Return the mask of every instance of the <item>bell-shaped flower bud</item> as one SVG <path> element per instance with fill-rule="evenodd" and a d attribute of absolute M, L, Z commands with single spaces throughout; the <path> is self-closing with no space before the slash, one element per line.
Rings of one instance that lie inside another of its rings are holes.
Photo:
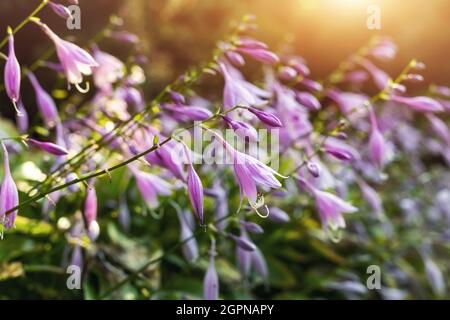
<path fill-rule="evenodd" d="M 63 156 L 68 154 L 68 151 L 63 147 L 53 143 L 49 142 L 43 142 L 33 139 L 29 138 L 28 140 L 27 138 L 27 142 L 36 147 L 48 153 L 58 156 Z"/>
<path fill-rule="evenodd" d="M 274 115 L 268 112 L 263 111 L 252 107 L 251 107 L 247 109 L 249 111 L 257 117 L 260 121 L 269 126 L 274 127 L 282 127 L 283 125 L 279 119 Z"/>
<path fill-rule="evenodd" d="M 21 113 L 17 106 L 20 96 L 21 76 L 21 71 L 20 66 L 15 53 L 14 44 L 14 38 L 12 29 L 8 26 L 9 42 L 9 51 L 7 60 L 4 71 L 4 77 L 5 89 L 8 96 L 11 100 L 15 108 L 18 115 L 21 115 Z"/>
<path fill-rule="evenodd" d="M 2 223 L 5 229 L 9 229 L 14 226 L 15 219 L 17 214 L 17 210 L 7 213 L 10 210 L 18 206 L 19 204 L 19 200 L 18 191 L 15 183 L 12 177 L 10 170 L 9 161 L 9 157 L 7 149 L 4 143 L 2 141 L 1 145 L 3 150 L 4 170 L 4 175 L 0 190 L 0 223 Z"/>
<path fill-rule="evenodd" d="M 210 256 L 209 265 L 205 275 L 203 284 L 204 300 L 217 300 L 219 297 L 219 281 L 217 273 L 215 266 L 214 256 L 216 255 L 215 248 L 215 243 L 213 239 L 210 250 Z"/>

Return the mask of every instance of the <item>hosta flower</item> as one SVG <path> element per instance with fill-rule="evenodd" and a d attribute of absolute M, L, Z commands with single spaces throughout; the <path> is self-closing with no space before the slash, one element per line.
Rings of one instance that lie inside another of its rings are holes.
<path fill-rule="evenodd" d="M 195 121 L 203 121 L 208 119 L 213 116 L 212 112 L 204 108 L 195 106 L 186 106 L 170 104 L 165 104 L 164 107 L 167 110 L 173 113 L 173 116 L 177 118 L 184 118 L 188 120 Z"/>
<path fill-rule="evenodd" d="M 380 69 L 378 68 L 371 62 L 369 60 L 363 59 L 360 63 L 370 74 L 379 90 L 384 90 L 387 86 L 388 85 L 390 80 L 390 76 L 386 73 Z"/>
<path fill-rule="evenodd" d="M 264 280 L 267 280 L 269 273 L 267 263 L 261 251 L 257 248 L 254 251 L 250 253 L 251 257 L 251 264 L 256 273 Z"/>
<path fill-rule="evenodd" d="M 386 143 L 384 138 L 378 127 L 378 125 L 374 110 L 371 107 L 370 115 L 371 127 L 371 131 L 369 141 L 369 152 L 371 160 L 378 169 L 382 170 L 386 161 Z"/>
<path fill-rule="evenodd" d="M 380 60 L 386 61 L 391 60 L 394 58 L 398 50 L 397 46 L 396 45 L 392 40 L 388 38 L 384 38 L 374 47 L 370 50 L 370 54 L 376 58 Z"/>
<path fill-rule="evenodd" d="M 215 248 L 215 241 L 213 240 L 211 244 L 210 252 L 209 265 L 206 272 L 204 279 L 203 286 L 204 300 L 217 300 L 219 296 L 219 281 L 217 273 L 215 266 L 214 256 L 216 255 Z"/>
<path fill-rule="evenodd" d="M 87 192 L 85 201 L 84 206 L 84 216 L 88 233 L 91 239 L 94 240 L 98 237 L 99 231 L 98 227 L 97 218 L 98 203 L 96 191 L 93 185 L 87 188 Z"/>
<path fill-rule="evenodd" d="M 250 270 L 251 266 L 251 251 L 246 250 L 244 249 L 240 246 L 236 246 L 236 257 L 238 266 L 240 271 L 243 278 L 247 278 L 249 275 Z M 241 229 L 241 238 L 248 239 L 248 237 L 246 232 L 242 227 Z"/>
<path fill-rule="evenodd" d="M 51 1 L 49 1 L 48 4 L 50 7 L 56 14 L 65 19 L 67 19 L 71 17 L 71 13 L 69 9 L 65 6 L 64 5 L 55 3 Z"/>
<path fill-rule="evenodd" d="M 50 128 L 54 127 L 58 120 L 59 119 L 57 109 L 54 101 L 50 95 L 42 88 L 37 79 L 32 72 L 29 72 L 28 75 L 29 78 L 35 91 L 36 97 L 36 103 L 43 119 L 47 127 Z"/>
<path fill-rule="evenodd" d="M 191 162 L 188 165 L 188 169 L 187 182 L 189 198 L 192 206 L 196 215 L 203 225 L 204 220 L 203 213 L 203 197 L 204 199 L 203 190 L 203 186 L 201 180 L 198 175 L 193 166 Z"/>
<path fill-rule="evenodd" d="M 21 115 L 21 111 L 18 109 L 17 104 L 19 100 L 20 96 L 21 75 L 21 71 L 19 63 L 15 54 L 14 43 L 14 38 L 12 30 L 9 26 L 8 28 L 9 40 L 9 51 L 7 61 L 5 66 L 4 75 L 4 83 L 6 92 L 8 96 L 11 100 L 15 108 L 18 115 Z"/>
<path fill-rule="evenodd" d="M 5 213 L 19 205 L 19 200 L 18 191 L 15 183 L 11 175 L 9 163 L 9 157 L 7 149 L 4 143 L 2 142 L 3 155 L 4 167 L 4 175 L 0 191 L 0 221 L 3 225 L 5 229 L 9 229 L 14 226 L 15 219 L 17 214 L 17 210 L 11 212 L 7 214 Z"/>
<path fill-rule="evenodd" d="M 335 138 L 328 137 L 324 144 L 324 149 L 327 154 L 329 154 L 335 158 L 342 161 L 351 161 L 359 159 L 359 155 L 358 151 L 349 145 Z"/>
<path fill-rule="evenodd" d="M 309 191 L 315 198 L 316 202 L 316 205 L 324 230 L 332 229 L 330 230 L 335 231 L 341 228 L 345 228 L 345 221 L 342 213 L 353 213 L 359 210 L 352 205 L 335 195 L 331 193 L 317 189 L 305 180 L 300 178 L 300 181 Z"/>
<path fill-rule="evenodd" d="M 94 56 L 95 60 L 99 65 L 93 69 L 93 73 L 94 85 L 101 90 L 108 91 L 112 91 L 112 84 L 113 84 L 124 76 L 124 70 L 125 66 L 120 60 L 113 56 L 96 48 L 94 51 Z"/>
<path fill-rule="evenodd" d="M 316 111 L 320 110 L 321 106 L 321 105 L 318 99 L 313 95 L 307 92 L 297 92 L 295 96 L 296 100 L 302 105 L 311 111 Z"/>
<path fill-rule="evenodd" d="M 254 48 L 256 49 L 250 48 L 239 48 L 236 50 L 247 55 L 261 62 L 271 64 L 275 64 L 279 62 L 280 62 L 280 60 L 278 56 L 274 53 L 268 50 L 264 49 Z"/>
<path fill-rule="evenodd" d="M 29 117 L 27 112 L 23 104 L 22 99 L 19 99 L 18 104 L 17 102 L 17 107 L 20 113 L 17 114 L 16 119 L 17 127 L 20 133 L 22 133 L 22 134 L 27 132 L 29 127 Z"/>
<path fill-rule="evenodd" d="M 358 179 L 357 181 L 363 196 L 366 201 L 372 209 L 373 212 L 376 217 L 380 219 L 383 215 L 384 211 L 381 199 L 378 193 L 364 181 L 362 179 Z"/>
<path fill-rule="evenodd" d="M 269 214 L 268 219 L 276 223 L 281 224 L 288 223 L 290 220 L 290 218 L 288 214 L 284 211 L 276 207 L 273 207 L 269 208 Z"/>
<path fill-rule="evenodd" d="M 225 54 L 226 57 L 230 63 L 237 67 L 241 67 L 245 65 L 245 61 L 243 57 L 238 53 L 234 51 L 226 51 Z"/>
<path fill-rule="evenodd" d="M 35 19 L 33 21 L 38 24 L 50 39 L 54 42 L 59 60 L 69 83 L 74 85 L 81 91 L 85 91 L 79 87 L 83 80 L 83 75 L 91 75 L 94 67 L 98 67 L 98 64 L 92 56 L 87 51 L 68 41 L 62 39 L 57 35 L 45 24 Z"/>
<path fill-rule="evenodd" d="M 413 97 L 405 97 L 393 95 L 390 98 L 390 100 L 398 103 L 406 105 L 412 109 L 419 112 L 440 112 L 444 111 L 443 106 L 437 101 L 431 98 L 423 96 Z"/>
<path fill-rule="evenodd" d="M 258 139 L 258 133 L 254 127 L 242 121 L 236 121 L 232 119 L 228 116 L 223 116 L 224 121 L 226 122 L 229 127 L 233 129 L 236 134 L 244 140 L 248 138 L 250 142 L 251 141 L 257 141 Z"/>
<path fill-rule="evenodd" d="M 153 209 L 157 207 L 159 204 L 157 197 L 158 195 L 167 196 L 171 195 L 172 193 L 171 185 L 161 178 L 156 175 L 145 172 L 140 171 L 136 169 L 130 169 L 134 176 L 136 180 L 137 186 L 142 196 L 149 208 Z"/>
<path fill-rule="evenodd" d="M 275 115 L 271 114 L 271 113 L 256 109 L 256 108 L 251 107 L 247 109 L 247 110 L 256 116 L 260 121 L 269 126 L 274 127 L 282 127 L 283 125 L 281 121 Z"/>
<path fill-rule="evenodd" d="M 180 224 L 180 241 L 183 242 L 182 249 L 183 254 L 186 259 L 190 262 L 196 261 L 199 255 L 197 240 L 193 236 L 193 229 L 195 225 L 190 212 L 186 210 L 184 211 L 178 211 L 177 213 Z"/>
<path fill-rule="evenodd" d="M 245 105 L 249 106 L 255 104 L 255 99 L 251 92 L 239 81 L 233 78 L 227 68 L 223 63 L 219 64 L 220 69 L 225 81 L 225 84 L 223 94 L 223 101 L 225 109 L 230 109 L 236 106 L 241 105 Z"/>
<path fill-rule="evenodd" d="M 63 147 L 53 143 L 49 142 L 43 142 L 33 139 L 29 138 L 28 140 L 27 138 L 27 142 L 34 146 L 35 146 L 46 152 L 54 155 L 59 156 L 67 155 L 68 151 Z"/>
<path fill-rule="evenodd" d="M 291 81 L 295 80 L 298 76 L 298 74 L 296 70 L 292 67 L 286 66 L 282 66 L 278 72 L 278 76 L 281 80 L 286 81 Z"/>
<path fill-rule="evenodd" d="M 430 121 L 432 128 L 436 135 L 438 135 L 449 147 L 450 145 L 450 131 L 448 127 L 444 121 L 434 115 L 429 113 L 430 114 L 426 114 L 427 119 Z"/>

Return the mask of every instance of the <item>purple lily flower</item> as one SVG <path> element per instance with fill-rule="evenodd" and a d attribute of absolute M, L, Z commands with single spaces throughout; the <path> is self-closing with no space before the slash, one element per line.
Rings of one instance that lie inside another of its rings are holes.
<path fill-rule="evenodd" d="M 282 224 L 287 223 L 290 221 L 290 218 L 288 214 L 284 211 L 276 207 L 272 207 L 269 209 L 270 215 L 269 213 L 268 219 L 278 224 Z"/>
<path fill-rule="evenodd" d="M 296 92 L 296 93 L 295 97 L 298 102 L 299 103 L 307 108 L 308 110 L 313 111 L 317 111 L 321 109 L 321 105 L 318 99 L 313 95 L 307 92 Z"/>
<path fill-rule="evenodd" d="M 27 132 L 29 127 L 29 117 L 27 112 L 23 104 L 22 99 L 19 99 L 17 106 L 20 113 L 21 114 L 17 114 L 16 121 L 19 132 L 22 133 L 22 134 Z"/>
<path fill-rule="evenodd" d="M 376 67 L 373 63 L 368 60 L 364 59 L 360 63 L 371 75 L 375 83 L 379 90 L 384 90 L 387 86 L 388 85 L 391 78 L 388 74 Z"/>
<path fill-rule="evenodd" d="M 220 69 L 225 81 L 223 96 L 223 101 L 225 109 L 230 109 L 236 106 L 241 105 L 252 105 L 255 103 L 255 99 L 251 92 L 238 80 L 233 78 L 224 63 L 219 63 Z"/>
<path fill-rule="evenodd" d="M 69 84 L 74 84 L 80 92 L 86 92 L 79 86 L 83 79 L 83 75 L 91 75 L 94 67 L 98 67 L 98 64 L 92 56 L 85 50 L 72 43 L 62 39 L 58 36 L 45 24 L 36 19 L 32 21 L 39 25 L 49 38 L 54 42 L 59 60 L 63 68 Z"/>
<path fill-rule="evenodd" d="M 93 68 L 93 73 L 94 85 L 101 90 L 108 92 L 112 91 L 112 85 L 124 76 L 124 69 L 125 67 L 122 61 L 111 55 L 98 49 L 94 49 L 94 60 L 98 63 L 98 67 Z"/>
<path fill-rule="evenodd" d="M 203 186 L 201 181 L 191 162 L 188 164 L 187 187 L 190 201 L 196 215 L 200 221 L 202 225 L 204 222 L 203 202 L 204 200 Z"/>
<path fill-rule="evenodd" d="M 444 111 L 443 106 L 437 101 L 431 98 L 423 96 L 413 97 L 408 97 L 396 96 L 394 95 L 390 97 L 390 100 L 398 103 L 406 105 L 416 111 L 421 112 L 440 112 Z"/>
<path fill-rule="evenodd" d="M 244 122 L 240 121 L 236 121 L 232 119 L 228 116 L 223 116 L 224 121 L 226 122 L 229 127 L 233 129 L 236 134 L 244 140 L 247 138 L 251 141 L 258 141 L 258 133 L 254 127 Z"/>
<path fill-rule="evenodd" d="M 264 49 L 257 49 L 259 48 L 252 49 L 242 48 L 238 48 L 237 51 L 241 53 L 243 53 L 250 56 L 256 60 L 257 60 L 264 63 L 273 64 L 279 63 L 280 61 L 279 57 L 274 53 L 268 50 Z"/>
<path fill-rule="evenodd" d="M 247 109 L 247 110 L 256 116 L 260 121 L 269 126 L 274 127 L 283 127 L 283 125 L 281 121 L 274 115 L 268 112 L 262 111 L 252 107 L 251 107 Z"/>
<path fill-rule="evenodd" d="M 384 138 L 382 134 L 378 128 L 378 125 L 375 113 L 372 106 L 370 111 L 370 115 L 371 127 L 372 127 L 370 136 L 369 141 L 369 150 L 371 159 L 375 166 L 380 170 L 382 170 L 386 161 L 386 143 Z"/>
<path fill-rule="evenodd" d="M 381 199 L 377 192 L 364 181 L 362 179 L 358 179 L 357 182 L 364 198 L 369 205 L 371 207 L 374 214 L 378 219 L 381 219 L 384 213 L 383 214 L 384 211 Z"/>
<path fill-rule="evenodd" d="M 184 106 L 178 105 L 166 104 L 165 103 L 164 108 L 172 112 L 175 116 L 179 116 L 180 115 L 187 118 L 188 119 L 194 121 L 203 121 L 208 119 L 213 116 L 212 112 L 204 108 L 195 106 Z"/>
<path fill-rule="evenodd" d="M 295 80 L 298 76 L 297 70 L 295 68 L 287 66 L 282 66 L 278 72 L 278 76 L 281 80 L 286 81 L 291 81 Z"/>
<path fill-rule="evenodd" d="M 307 188 L 315 198 L 317 207 L 323 227 L 326 231 L 329 228 L 334 231 L 340 228 L 345 228 L 345 221 L 342 214 L 345 213 L 353 213 L 359 210 L 358 209 L 335 195 L 325 191 L 322 191 L 314 187 L 305 180 L 301 178 L 300 182 L 307 187 Z"/>
<path fill-rule="evenodd" d="M 9 163 L 9 157 L 7 149 L 4 143 L 2 142 L 3 155 L 4 165 L 4 175 L 0 190 L 0 221 L 7 230 L 14 226 L 15 219 L 18 211 L 16 210 L 6 215 L 6 212 L 15 207 L 19 205 L 19 197 L 17 188 L 15 183 L 11 175 Z"/>
<path fill-rule="evenodd" d="M 450 146 L 450 131 L 448 127 L 445 122 L 436 116 L 430 113 L 426 114 L 426 116 L 430 122 L 433 130 L 448 146 Z"/>
<path fill-rule="evenodd" d="M 250 253 L 251 257 L 251 263 L 253 267 L 257 274 L 261 275 L 260 276 L 263 280 L 267 280 L 269 273 L 267 263 L 261 251 L 257 248 L 254 251 Z"/>
<path fill-rule="evenodd" d="M 230 63 L 236 67 L 243 67 L 245 64 L 245 60 L 238 52 L 234 51 L 226 51 L 225 54 L 226 57 Z"/>
<path fill-rule="evenodd" d="M 54 127 L 59 120 L 57 109 L 54 101 L 50 95 L 42 88 L 34 74 L 29 71 L 28 76 L 32 84 L 36 94 L 36 103 L 47 127 L 50 128 Z"/>
<path fill-rule="evenodd" d="M 251 267 L 251 257 L 252 252 L 244 249 L 240 246 L 236 246 L 236 257 L 238 266 L 242 276 L 246 279 L 249 275 Z M 245 232 L 244 228 L 241 228 L 241 238 L 246 239 L 248 239 L 247 233 Z"/>
<path fill-rule="evenodd" d="M 217 300 L 219 296 L 219 281 L 216 269 L 215 268 L 214 256 L 216 255 L 215 248 L 215 242 L 216 241 L 212 240 L 210 251 L 210 256 L 209 265 L 206 273 L 204 278 L 203 289 L 204 295 L 204 299 L 209 300 Z"/>
<path fill-rule="evenodd" d="M 71 11 L 65 6 L 64 5 L 55 3 L 51 1 L 49 1 L 48 4 L 50 7 L 56 14 L 64 19 L 67 19 L 71 17 Z"/>
<path fill-rule="evenodd" d="M 142 196 L 149 208 L 153 209 L 159 205 L 157 198 L 158 195 L 167 196 L 171 195 L 172 191 L 170 184 L 156 175 L 134 169 L 131 166 L 130 169 L 134 176 L 136 180 L 137 186 Z"/>
<path fill-rule="evenodd" d="M 33 139 L 30 138 L 26 140 L 28 142 L 34 146 L 35 146 L 48 153 L 58 156 L 63 156 L 68 154 L 68 151 L 63 147 L 53 143 L 49 142 L 43 142 Z"/>
<path fill-rule="evenodd" d="M 184 242 L 182 246 L 182 250 L 183 254 L 187 261 L 192 262 L 198 259 L 199 255 L 197 240 L 193 236 L 194 221 L 193 221 L 191 213 L 186 210 L 182 212 L 181 211 L 177 212 L 178 218 L 180 222 L 180 241 Z"/>
<path fill-rule="evenodd" d="M 11 100 L 13 104 L 18 116 L 22 115 L 17 106 L 17 102 L 19 101 L 20 95 L 21 75 L 21 71 L 20 66 L 15 53 L 14 44 L 14 38 L 12 29 L 8 26 L 9 42 L 9 51 L 7 61 L 5 66 L 4 75 L 5 89 L 8 96 Z"/>
<path fill-rule="evenodd" d="M 328 137 L 324 145 L 325 152 L 338 159 L 342 161 L 352 161 L 360 158 L 358 151 L 352 147 L 345 143 L 335 138 Z"/>

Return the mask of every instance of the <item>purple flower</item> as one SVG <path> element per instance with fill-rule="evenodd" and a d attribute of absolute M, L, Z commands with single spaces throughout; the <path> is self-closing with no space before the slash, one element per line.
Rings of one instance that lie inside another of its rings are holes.
<path fill-rule="evenodd" d="M 226 51 L 225 55 L 229 62 L 235 66 L 236 67 L 241 67 L 245 65 L 245 61 L 243 57 L 238 52 L 234 51 Z"/>
<path fill-rule="evenodd" d="M 15 108 L 18 115 L 22 115 L 16 104 L 19 100 L 20 95 L 21 75 L 21 71 L 19 63 L 15 54 L 14 43 L 14 38 L 12 29 L 8 26 L 9 42 L 9 49 L 8 58 L 5 66 L 4 75 L 5 89 L 8 96 L 11 100 Z"/>
<path fill-rule="evenodd" d="M 9 157 L 7 149 L 4 143 L 2 142 L 3 155 L 4 165 L 4 175 L 0 191 L 0 221 L 7 230 L 14 226 L 15 219 L 18 211 L 16 210 L 6 215 L 6 212 L 18 206 L 19 204 L 19 197 L 17 188 L 15 183 L 11 175 L 9 163 Z"/>
<path fill-rule="evenodd" d="M 375 216 L 380 219 L 383 215 L 384 210 L 383 207 L 380 197 L 377 192 L 364 181 L 362 179 L 358 179 L 357 181 L 363 196 L 366 201 L 372 209 Z"/>
<path fill-rule="evenodd" d="M 171 186 L 167 182 L 156 175 L 145 172 L 140 171 L 131 167 L 130 169 L 134 176 L 136 180 L 137 186 L 142 196 L 149 208 L 153 209 L 157 207 L 159 204 L 157 197 L 159 195 L 168 196 L 172 194 Z"/>
<path fill-rule="evenodd" d="M 429 113 L 425 115 L 430 122 L 433 130 L 448 146 L 450 146 L 450 131 L 447 126 L 445 122 L 436 116 L 432 114 Z"/>
<path fill-rule="evenodd" d="M 387 86 L 390 80 L 390 76 L 383 71 L 378 68 L 371 62 L 369 60 L 363 59 L 360 63 L 371 75 L 375 83 L 379 90 L 384 90 Z"/>
<path fill-rule="evenodd" d="M 179 104 L 184 104 L 186 103 L 186 99 L 185 98 L 181 93 L 174 91 L 170 91 L 169 94 L 170 97 L 174 103 Z"/>
<path fill-rule="evenodd" d="M 384 138 L 382 134 L 378 128 L 378 124 L 374 110 L 372 107 L 370 111 L 371 127 L 371 132 L 369 140 L 369 149 L 370 157 L 375 166 L 380 170 L 382 170 L 386 161 L 386 143 Z"/>
<path fill-rule="evenodd" d="M 375 47 L 371 49 L 370 54 L 376 58 L 380 60 L 386 61 L 391 60 L 394 58 L 397 52 L 397 47 L 394 42 L 390 39 L 388 38 L 384 38 Z"/>
<path fill-rule="evenodd" d="M 335 195 L 325 191 L 322 191 L 314 187 L 305 180 L 300 178 L 300 181 L 311 193 L 315 198 L 317 207 L 322 224 L 325 231 L 329 228 L 334 231 L 338 230 L 340 228 L 345 228 L 345 221 L 342 214 L 345 213 L 353 213 L 359 210 L 358 209 Z"/>
<path fill-rule="evenodd" d="M 57 109 L 54 101 L 50 95 L 43 89 L 36 78 L 32 72 L 28 72 L 28 76 L 32 84 L 36 94 L 36 103 L 47 127 L 50 128 L 54 127 L 56 123 L 59 119 Z"/>
<path fill-rule="evenodd" d="M 309 172 L 313 177 L 318 178 L 320 175 L 320 170 L 319 166 L 315 163 L 310 161 L 308 161 L 306 165 L 307 168 Z"/>
<path fill-rule="evenodd" d="M 241 53 L 243 53 L 250 56 L 256 60 L 257 60 L 264 63 L 273 64 L 280 62 L 280 60 L 278 56 L 274 53 L 265 49 L 255 49 L 240 48 L 236 49 Z"/>
<path fill-rule="evenodd" d="M 444 111 L 443 106 L 437 101 L 431 98 L 423 96 L 413 97 L 405 97 L 392 95 L 389 99 L 395 102 L 406 105 L 416 111 L 421 112 L 440 112 Z"/>
<path fill-rule="evenodd" d="M 356 150 L 352 147 L 339 140 L 331 137 L 328 137 L 324 145 L 325 152 L 342 161 L 352 161 L 356 159 L 359 159 L 359 154 L 357 150 Z"/>
<path fill-rule="evenodd" d="M 271 207 L 269 210 L 270 213 L 269 214 L 268 219 L 276 223 L 281 224 L 288 223 L 290 220 L 290 218 L 288 214 L 284 211 L 276 207 Z"/>
<path fill-rule="evenodd" d="M 117 40 L 124 42 L 133 44 L 137 44 L 139 41 L 139 37 L 136 35 L 129 32 L 123 31 L 118 31 L 120 32 L 115 32 L 111 34 L 111 37 Z"/>
<path fill-rule="evenodd" d="M 245 278 L 249 276 L 249 274 L 251 267 L 251 251 L 246 250 L 241 247 L 242 246 L 236 246 L 236 253 L 237 263 L 242 276 Z M 248 239 L 248 238 L 247 234 L 243 228 L 241 228 L 241 238 Z"/>
<path fill-rule="evenodd" d="M 260 275 L 262 279 L 267 280 L 269 274 L 267 264 L 265 259 L 261 251 L 257 248 L 254 251 L 250 253 L 251 257 L 251 263 L 256 273 Z"/>
<path fill-rule="evenodd" d="M 287 81 L 291 81 L 295 80 L 298 76 L 298 74 L 295 68 L 287 66 L 284 66 L 280 68 L 278 72 L 278 77 L 282 80 Z"/>
<path fill-rule="evenodd" d="M 203 211 L 203 200 L 204 202 L 203 186 L 201 180 L 198 175 L 193 166 L 192 163 L 189 163 L 188 168 L 187 185 L 189 197 L 192 206 L 196 215 L 203 225 L 204 220 Z"/>
<path fill-rule="evenodd" d="M 71 17 L 71 13 L 69 9 L 65 6 L 61 4 L 57 4 L 51 1 L 49 1 L 48 4 L 53 11 L 58 15 L 64 19 L 67 19 Z"/>
<path fill-rule="evenodd" d="M 302 105 L 306 107 L 308 110 L 313 111 L 317 111 L 321 109 L 321 105 L 318 99 L 313 95 L 307 92 L 297 92 L 295 96 L 297 101 Z"/>
<path fill-rule="evenodd" d="M 74 84 L 81 92 L 85 91 L 78 86 L 83 80 L 83 75 L 88 75 L 92 74 L 92 70 L 94 67 L 98 67 L 98 64 L 92 56 L 85 50 L 72 43 L 62 39 L 58 36 L 45 24 L 37 20 L 32 20 L 38 24 L 51 40 L 54 42 L 59 60 L 63 68 L 69 84 Z"/>
<path fill-rule="evenodd" d="M 265 232 L 264 231 L 263 228 L 259 225 L 255 223 L 251 222 L 246 222 L 248 221 L 241 220 L 240 223 L 243 228 L 247 231 L 251 233 L 257 234 L 261 234 Z"/>
<path fill-rule="evenodd" d="M 87 189 L 86 200 L 85 198 L 84 209 L 84 215 L 87 227 L 89 228 L 89 227 L 97 218 L 97 206 L 98 206 L 96 190 L 93 186 L 89 186 Z"/>
<path fill-rule="evenodd" d="M 185 258 L 190 262 L 196 261 L 199 255 L 198 249 L 198 245 L 196 240 L 193 236 L 194 221 L 193 221 L 191 213 L 187 210 L 183 211 L 178 211 L 177 213 L 180 224 L 180 239 L 183 243 L 182 247 L 182 251 Z"/>
<path fill-rule="evenodd" d="M 338 105 L 342 113 L 346 114 L 350 114 L 356 110 L 364 110 L 364 104 L 370 99 L 365 95 L 348 92 L 343 92 L 336 90 L 330 90 L 325 94 L 331 99 Z"/>
<path fill-rule="evenodd" d="M 274 127 L 282 127 L 283 125 L 279 119 L 274 115 L 268 112 L 262 111 L 252 107 L 251 107 L 247 109 L 247 110 L 256 116 L 260 121 L 269 126 Z"/>
<path fill-rule="evenodd" d="M 209 265 L 206 273 L 204 279 L 203 287 L 204 297 L 205 300 L 217 300 L 219 296 L 219 281 L 217 273 L 215 267 L 214 256 L 216 255 L 215 248 L 215 241 L 213 240 L 211 244 L 210 255 Z"/>
<path fill-rule="evenodd" d="M 240 37 L 236 42 L 235 44 L 238 46 L 242 48 L 249 49 L 266 49 L 269 47 L 264 43 L 262 42 L 249 37 Z"/>
<path fill-rule="evenodd" d="M 232 119 L 228 116 L 223 116 L 224 121 L 226 122 L 229 127 L 233 129 L 236 134 L 244 140 L 247 138 L 251 141 L 258 141 L 258 133 L 254 127 L 244 122 L 240 121 L 236 121 Z"/>
<path fill-rule="evenodd" d="M 95 60 L 98 64 L 98 67 L 93 68 L 93 73 L 94 85 L 101 90 L 109 92 L 112 90 L 112 84 L 123 78 L 124 74 L 124 70 L 125 66 L 120 60 L 113 56 L 96 48 L 94 51 L 94 56 Z"/>
<path fill-rule="evenodd" d="M 16 120 L 18 129 L 20 133 L 25 133 L 28 131 L 29 125 L 29 117 L 27 112 L 23 104 L 22 99 L 19 99 L 17 103 L 17 107 L 20 113 L 18 114 L 17 115 Z"/>
<path fill-rule="evenodd" d="M 53 143 L 47 142 L 43 142 L 33 139 L 30 138 L 26 140 L 28 142 L 34 146 L 35 146 L 46 152 L 54 155 L 59 156 L 67 155 L 68 151 L 63 147 Z"/>
<path fill-rule="evenodd" d="M 252 105 L 255 103 L 255 99 L 251 92 L 237 79 L 233 78 L 224 63 L 219 63 L 220 69 L 225 81 L 223 96 L 223 101 L 225 109 L 230 109 L 236 106 L 241 105 Z"/>
<path fill-rule="evenodd" d="M 195 106 L 185 106 L 169 104 L 164 104 L 164 108 L 170 111 L 177 117 L 181 115 L 182 116 L 190 120 L 195 121 L 203 121 L 209 119 L 213 114 L 208 110 L 204 108 Z"/>

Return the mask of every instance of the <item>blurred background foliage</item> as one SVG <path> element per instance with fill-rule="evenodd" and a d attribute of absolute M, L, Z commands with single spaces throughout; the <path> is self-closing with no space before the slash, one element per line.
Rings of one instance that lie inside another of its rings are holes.
<path fill-rule="evenodd" d="M 325 77 L 345 58 L 378 34 L 389 35 L 399 45 L 400 55 L 386 68 L 393 76 L 413 57 L 428 64 L 424 78 L 440 84 L 449 84 L 450 64 L 447 59 L 450 48 L 450 3 L 446 0 L 359 1 L 341 0 L 252 0 L 230 1 L 195 0 L 106 0 L 80 1 L 82 12 L 82 30 L 68 31 L 65 24 L 48 9 L 40 16 L 59 33 L 84 43 L 104 27 L 112 13 L 124 18 L 124 28 L 140 36 L 138 50 L 150 59 L 145 70 L 147 78 L 145 96 L 150 99 L 188 67 L 208 59 L 216 43 L 227 31 L 231 23 L 248 12 L 257 16 L 257 37 L 267 42 L 277 51 L 287 47 L 306 58 L 315 78 Z M 449 286 L 449 213 L 439 215 L 434 203 L 436 193 L 450 186 L 450 176 L 446 165 L 435 159 L 422 159 L 428 174 L 418 176 L 408 160 L 399 158 L 388 169 L 390 181 L 378 189 L 385 201 L 387 220 L 381 222 L 374 218 L 356 190 L 352 191 L 352 200 L 361 210 L 348 218 L 348 227 L 339 243 L 332 243 L 321 234 L 316 212 L 305 195 L 296 194 L 283 200 L 283 208 L 291 215 L 291 222 L 283 226 L 262 222 L 265 233 L 252 238 L 267 258 L 270 274 L 267 284 L 256 278 L 250 284 L 242 281 L 234 260 L 234 250 L 229 241 L 219 242 L 217 264 L 220 280 L 221 298 L 247 298 L 293 299 L 322 298 L 450 298 L 449 294 L 438 289 L 439 280 Z M 40 205 L 29 206 L 20 213 L 15 231 L 8 232 L 0 244 L 0 298 L 41 298 L 45 299 L 98 298 L 112 285 L 163 253 L 165 258 L 152 264 L 139 276 L 134 277 L 125 285 L 108 297 L 129 299 L 164 298 L 198 298 L 202 296 L 202 281 L 207 264 L 208 236 L 203 233 L 199 233 L 201 259 L 191 266 L 182 258 L 180 249 L 170 250 L 179 240 L 179 226 L 174 209 L 167 198 L 156 212 L 146 210 L 132 181 L 126 171 L 113 172 L 111 185 L 106 177 L 98 181 L 100 236 L 97 247 L 87 246 L 86 260 L 88 272 L 83 279 L 83 290 L 68 290 L 66 286 L 67 275 L 63 267 L 68 257 L 68 248 L 60 217 L 79 215 L 83 200 L 79 193 L 60 200 L 48 223 L 43 220 Z M 17 37 L 17 53 L 24 65 L 30 65 L 50 45 L 35 26 L 29 25 Z M 0 30 L 6 30 L 6 25 L 15 25 L 37 5 L 38 0 L 0 1 Z M 12 164 L 14 176 L 28 178 L 31 170 L 49 166 L 47 157 L 29 158 L 30 154 L 22 154 Z M 365 27 L 367 3 L 379 3 L 382 8 L 382 31 L 370 31 Z M 132 217 L 130 229 L 125 231 L 118 222 L 117 203 L 125 194 Z M 382 290 L 368 290 L 366 286 L 368 265 L 379 265 L 382 271 Z M 126 60 L 131 49 L 108 39 L 99 43 L 102 49 Z M 45 87 L 51 87 L 56 83 L 53 73 L 37 71 Z M 34 96 L 29 85 L 24 83 L 24 98 L 27 107 L 32 109 Z M 3 135 L 14 136 L 14 127 L 3 119 L 0 126 Z M 425 265 L 423 252 L 432 252 L 433 264 L 439 271 Z M 235 189 L 229 197 L 231 210 L 235 210 L 239 195 Z M 182 207 L 189 206 L 181 189 L 174 198 Z M 11 108 L 1 108 L 2 117 L 12 117 Z M 203 84 L 206 92 L 211 85 L 217 94 L 220 83 Z M 8 105 L 7 99 L 3 94 L 0 99 L 3 106 Z M 207 213 L 212 211 L 212 203 L 207 203 Z M 224 182 L 233 186 L 233 180 Z"/>

